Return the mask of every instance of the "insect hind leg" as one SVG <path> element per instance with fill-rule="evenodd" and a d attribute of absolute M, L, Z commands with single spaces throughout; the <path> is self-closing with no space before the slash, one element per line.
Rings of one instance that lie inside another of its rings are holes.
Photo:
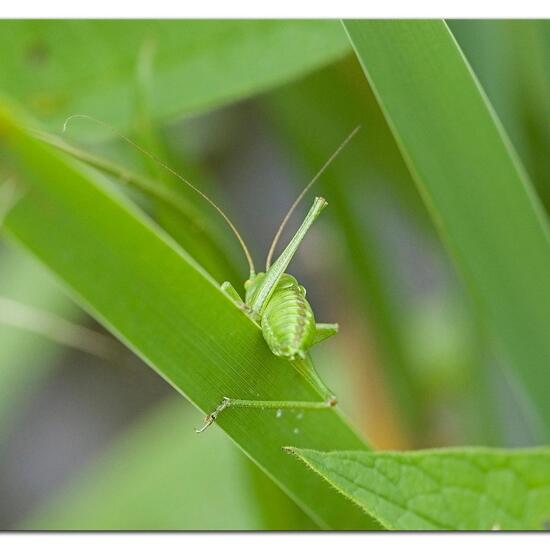
<path fill-rule="evenodd" d="M 328 338 L 334 335 L 338 332 L 339 328 L 338 324 L 334 323 L 316 323 L 316 331 L 313 344 L 316 344 L 323 341 Z"/>
<path fill-rule="evenodd" d="M 309 410 L 316 409 L 325 409 L 334 407 L 337 403 L 336 397 L 331 395 L 324 401 L 274 401 L 248 400 L 232 399 L 225 396 L 222 401 L 214 411 L 206 416 L 202 428 L 195 429 L 196 433 L 201 433 L 214 423 L 219 414 L 226 409 L 230 407 L 237 408 L 270 409 L 305 409 Z"/>

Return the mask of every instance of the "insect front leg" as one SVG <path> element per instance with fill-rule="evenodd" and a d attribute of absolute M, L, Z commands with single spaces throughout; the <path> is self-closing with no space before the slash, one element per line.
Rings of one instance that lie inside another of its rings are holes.
<path fill-rule="evenodd" d="M 214 411 L 205 417 L 204 425 L 200 428 L 195 430 L 197 433 L 201 433 L 214 423 L 219 414 L 227 408 L 242 408 L 265 409 L 304 409 L 308 410 L 315 409 L 325 409 L 333 407 L 338 403 L 334 396 L 330 396 L 324 401 L 273 401 L 247 400 L 235 399 L 224 397 L 222 401 Z"/>
<path fill-rule="evenodd" d="M 240 307 L 245 304 L 239 294 L 230 282 L 226 281 L 221 285 L 221 290 L 225 293 Z"/>
<path fill-rule="evenodd" d="M 230 282 L 227 281 L 221 284 L 221 290 L 231 298 L 237 307 L 244 311 L 247 315 L 251 315 L 251 310 L 249 306 L 244 302 L 236 290 Z"/>

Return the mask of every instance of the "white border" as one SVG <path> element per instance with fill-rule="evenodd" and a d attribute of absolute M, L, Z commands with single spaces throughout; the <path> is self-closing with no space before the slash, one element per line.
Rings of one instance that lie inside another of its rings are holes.
<path fill-rule="evenodd" d="M 333 550 L 338 547 L 348 550 L 387 550 L 408 548 L 406 550 L 440 550 L 442 546 L 447 550 L 464 550 L 465 545 L 471 550 L 482 549 L 487 547 L 508 550 L 515 550 L 520 545 L 528 545 L 530 550 L 548 549 L 549 534 L 534 534 L 500 533 L 474 534 L 470 533 L 454 534 L 436 533 L 432 534 L 372 533 L 340 533 L 299 534 L 291 533 L 272 534 L 266 533 L 232 534 L 223 533 L 199 534 L 149 534 L 145 533 L 133 534 L 0 534 L 0 543 L 3 549 L 36 548 L 42 550 L 95 550 L 99 547 L 103 550 L 130 548 L 134 550 L 149 550 L 153 548 L 162 548 L 162 550 L 188 550 L 208 548 L 228 550 L 273 550 L 281 548 L 287 550 L 306 547 L 315 550 Z"/>
<path fill-rule="evenodd" d="M 549 3 L 541 0 L 523 0 L 519 2 L 481 2 L 477 0 L 464 0 L 452 2 L 444 2 L 432 0 L 389 0 L 381 1 L 341 0 L 323 3 L 318 0 L 281 0 L 266 2 L 247 0 L 204 0 L 198 1 L 156 0 L 149 2 L 98 0 L 91 2 L 76 2 L 72 0 L 18 0 L 17 2 L 4 1 L 0 7 L 0 18 L 443 18 L 548 18 L 550 14 Z"/>
<path fill-rule="evenodd" d="M 92 3 L 81 3 L 65 0 L 19 0 L 15 2 L 4 1 L 0 8 L 0 18 L 407 18 L 550 18 L 550 9 L 539 0 L 524 0 L 506 5 L 467 0 L 451 5 L 432 0 L 372 2 L 368 5 L 358 0 L 340 0 L 320 6 L 320 2 L 287 0 L 265 3 L 248 0 L 181 2 L 165 0 L 137 4 L 135 0 L 129 1 L 96 0 Z M 162 545 L 163 550 L 181 550 L 183 544 L 188 549 L 202 548 L 206 545 L 227 550 L 255 550 L 259 547 L 268 550 L 281 547 L 310 545 L 315 550 L 332 550 L 340 545 L 348 550 L 363 549 L 368 545 L 369 550 L 400 548 L 405 547 L 409 550 L 440 550 L 442 543 L 446 550 L 463 550 L 466 543 L 470 550 L 486 546 L 491 535 L 491 547 L 514 550 L 520 544 L 529 545 L 530 550 L 547 549 L 550 535 L 493 533 L 487 534 L 350 534 L 325 533 L 321 534 L 160 534 L 21 534 L 0 534 L 2 549 L 37 547 L 41 550 L 73 550 L 76 544 L 79 550 L 94 550 L 100 545 L 103 550 L 118 549 L 127 545 L 134 550 L 149 550 L 151 546 Z"/>

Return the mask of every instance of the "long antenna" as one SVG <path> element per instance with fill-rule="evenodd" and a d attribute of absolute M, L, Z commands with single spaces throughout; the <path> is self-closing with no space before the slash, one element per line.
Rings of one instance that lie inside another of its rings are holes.
<path fill-rule="evenodd" d="M 249 267 L 250 277 L 253 277 L 255 273 L 255 267 L 250 253 L 243 239 L 235 226 L 219 206 L 203 192 L 160 159 L 120 132 L 113 126 L 101 120 L 89 115 L 81 114 L 75 114 L 68 117 L 63 124 L 63 134 L 67 129 L 69 122 L 77 118 L 90 120 L 108 129 L 120 138 L 129 144 L 143 154 L 151 159 L 188 186 L 204 199 L 222 216 L 237 238 L 245 255 Z"/>
<path fill-rule="evenodd" d="M 283 219 L 275 235 L 269 250 L 266 261 L 266 271 L 269 269 L 274 252 L 281 235 L 294 210 L 311 187 L 319 178 L 360 129 L 362 127 L 359 125 L 351 132 L 324 164 L 313 178 L 302 191 L 295 200 Z"/>

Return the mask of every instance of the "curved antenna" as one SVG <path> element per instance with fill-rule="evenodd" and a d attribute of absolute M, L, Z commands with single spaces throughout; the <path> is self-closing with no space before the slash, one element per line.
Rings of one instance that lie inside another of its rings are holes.
<path fill-rule="evenodd" d="M 311 187 L 319 178 L 360 129 L 361 125 L 358 125 L 346 138 L 324 164 L 313 178 L 302 191 L 295 200 L 283 219 L 275 235 L 269 250 L 266 261 L 266 272 L 270 267 L 272 259 L 276 246 L 285 227 L 295 209 L 305 195 Z"/>
<path fill-rule="evenodd" d="M 218 205 L 203 192 L 160 159 L 123 134 L 110 124 L 89 115 L 81 114 L 75 114 L 68 117 L 64 122 L 62 131 L 64 134 L 70 121 L 77 118 L 90 120 L 108 129 L 140 152 L 151 159 L 171 174 L 187 185 L 204 199 L 220 214 L 236 236 L 245 255 L 249 267 L 250 277 L 255 276 L 255 267 L 250 253 L 243 239 L 233 223 Z"/>

